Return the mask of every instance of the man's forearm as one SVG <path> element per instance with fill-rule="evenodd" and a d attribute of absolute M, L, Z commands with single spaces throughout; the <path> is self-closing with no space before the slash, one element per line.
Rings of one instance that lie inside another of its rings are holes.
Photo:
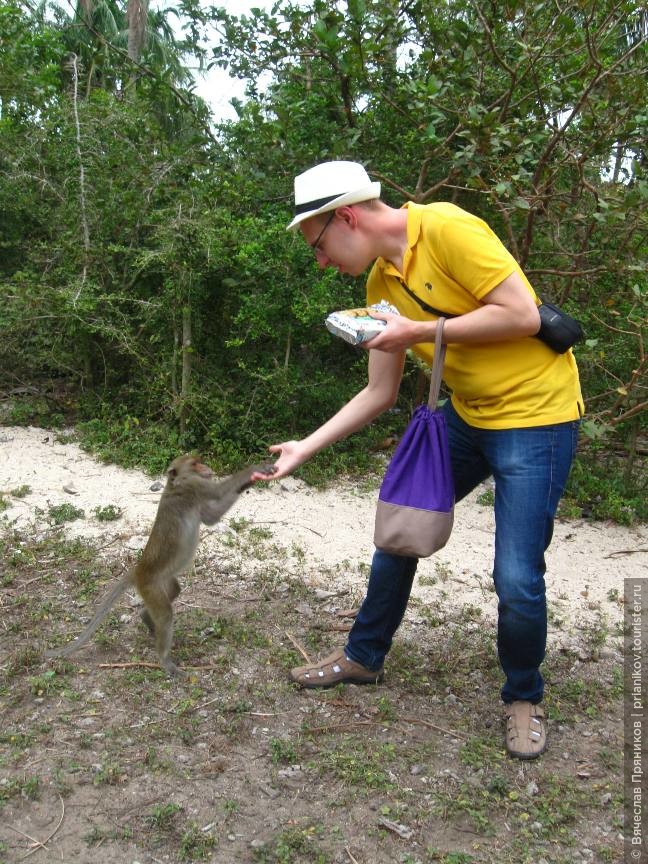
<path fill-rule="evenodd" d="M 309 458 L 323 448 L 344 438 L 367 425 L 376 417 L 393 405 L 398 393 L 405 360 L 405 352 L 388 354 L 378 351 L 370 351 L 368 365 L 368 385 L 355 396 L 336 414 L 301 442 Z"/>

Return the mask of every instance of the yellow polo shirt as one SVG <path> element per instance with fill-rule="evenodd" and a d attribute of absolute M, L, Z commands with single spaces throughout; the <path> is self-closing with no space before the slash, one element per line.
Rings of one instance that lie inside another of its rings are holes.
<path fill-rule="evenodd" d="M 434 320 L 435 316 L 424 311 L 402 288 L 401 280 L 422 300 L 435 308 L 455 314 L 463 314 L 480 307 L 483 298 L 513 272 L 519 273 L 532 296 L 539 302 L 532 287 L 514 258 L 484 221 L 448 202 L 419 205 L 410 202 L 404 206 L 408 209 L 407 230 L 408 243 L 401 274 L 392 263 L 380 257 L 374 264 L 367 281 L 367 303 L 372 304 L 384 299 L 392 303 L 402 315 L 414 320 Z M 572 351 L 559 355 L 535 337 L 524 337 L 506 342 L 454 343 L 447 346 L 444 380 L 452 392 L 452 403 L 461 417 L 475 427 L 490 429 L 530 427 L 572 421 L 582 416 L 584 409 L 576 363 Z M 412 346 L 414 352 L 431 365 L 434 345 L 425 343 Z"/>

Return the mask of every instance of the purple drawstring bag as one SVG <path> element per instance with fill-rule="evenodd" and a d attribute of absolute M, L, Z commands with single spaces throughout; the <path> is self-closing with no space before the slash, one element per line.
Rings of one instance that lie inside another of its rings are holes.
<path fill-rule="evenodd" d="M 431 377 L 430 393 L 428 403 L 417 408 L 389 464 L 381 486 L 375 520 L 374 543 L 378 549 L 394 554 L 411 557 L 427 557 L 445 545 L 451 533 L 454 515 L 454 488 L 445 415 L 436 408 L 440 388 L 445 349 L 441 342 L 444 319 L 439 317 Z"/>

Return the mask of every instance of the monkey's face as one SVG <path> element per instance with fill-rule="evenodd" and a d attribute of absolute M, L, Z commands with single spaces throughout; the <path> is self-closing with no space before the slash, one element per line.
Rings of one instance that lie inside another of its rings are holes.
<path fill-rule="evenodd" d="M 189 478 L 196 475 L 205 479 L 209 480 L 213 479 L 215 475 L 211 468 L 204 463 L 197 457 L 189 455 L 185 455 L 175 459 L 168 468 L 167 475 L 170 481 L 174 483 L 179 479 L 185 477 Z"/>
<path fill-rule="evenodd" d="M 213 479 L 215 475 L 211 468 L 202 462 L 198 459 L 194 459 L 192 465 L 192 470 L 201 476 L 207 479 Z"/>

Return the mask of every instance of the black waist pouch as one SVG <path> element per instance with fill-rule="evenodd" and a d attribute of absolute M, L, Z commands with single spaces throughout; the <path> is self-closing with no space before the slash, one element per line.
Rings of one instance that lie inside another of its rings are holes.
<path fill-rule="evenodd" d="M 540 329 L 536 336 L 556 352 L 561 354 L 567 351 L 584 337 L 584 331 L 579 321 L 567 314 L 558 307 L 549 303 L 543 303 L 538 307 L 541 323 Z"/>

